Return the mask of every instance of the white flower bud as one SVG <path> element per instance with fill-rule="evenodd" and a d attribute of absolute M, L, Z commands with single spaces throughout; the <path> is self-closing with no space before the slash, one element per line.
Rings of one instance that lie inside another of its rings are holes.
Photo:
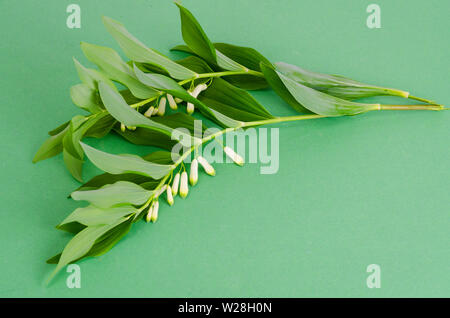
<path fill-rule="evenodd" d="M 167 99 L 169 103 L 169 105 L 172 110 L 176 110 L 177 108 L 177 104 L 176 100 L 174 100 L 173 96 L 169 94 L 167 94 Z"/>
<path fill-rule="evenodd" d="M 145 217 L 145 220 L 147 223 L 150 222 L 153 210 L 153 204 L 148 210 L 148 211 Z"/>
<path fill-rule="evenodd" d="M 174 178 L 172 185 L 172 192 L 173 196 L 175 196 L 179 193 L 178 192 L 180 177 L 180 173 L 177 173 Z"/>
<path fill-rule="evenodd" d="M 177 103 L 181 103 L 183 100 L 180 98 L 176 97 L 175 99 L 174 97 L 174 101 Z"/>
<path fill-rule="evenodd" d="M 183 171 L 181 175 L 180 182 L 180 195 L 183 199 L 184 198 L 188 195 L 188 176 L 186 171 Z"/>
<path fill-rule="evenodd" d="M 244 162 L 244 159 L 239 155 L 232 149 L 227 146 L 224 148 L 225 153 L 237 164 L 241 166 L 243 166 Z"/>
<path fill-rule="evenodd" d="M 163 116 L 165 112 L 166 104 L 166 97 L 162 97 L 159 102 L 158 110 L 157 113 L 159 116 Z"/>
<path fill-rule="evenodd" d="M 152 106 L 148 108 L 148 109 L 144 114 L 145 117 L 151 117 L 153 113 L 154 109 L 154 107 Z"/>
<path fill-rule="evenodd" d="M 189 181 L 192 186 L 194 186 L 198 181 L 198 163 L 197 159 L 194 159 L 191 164 L 190 166 L 190 170 Z"/>
<path fill-rule="evenodd" d="M 157 200 L 156 203 L 155 201 L 153 205 L 152 209 L 153 208 L 151 216 L 151 220 L 154 224 L 156 222 L 158 218 L 159 203 Z"/>
<path fill-rule="evenodd" d="M 168 205 L 169 204 L 171 207 L 174 203 L 174 199 L 173 199 L 171 187 L 168 187 L 166 191 Z"/>
<path fill-rule="evenodd" d="M 195 107 L 194 108 L 194 104 L 191 103 L 187 103 L 187 112 L 189 115 L 193 113 L 194 113 Z"/>
<path fill-rule="evenodd" d="M 136 130 L 136 126 L 127 126 L 126 128 L 129 130 L 134 131 Z"/>
<path fill-rule="evenodd" d="M 203 83 L 198 85 L 194 88 L 194 89 L 191 95 L 196 98 L 197 98 L 199 94 L 203 91 L 207 89 L 207 85 Z"/>
<path fill-rule="evenodd" d="M 156 115 L 158 112 L 158 108 L 154 108 L 152 114 L 152 116 Z"/>
<path fill-rule="evenodd" d="M 209 163 L 206 159 L 201 156 L 200 155 L 197 159 L 200 164 L 208 175 L 215 176 L 215 170 Z"/>
<path fill-rule="evenodd" d="M 121 122 L 120 129 L 122 132 L 125 132 L 126 128 L 126 126 L 122 123 Z"/>

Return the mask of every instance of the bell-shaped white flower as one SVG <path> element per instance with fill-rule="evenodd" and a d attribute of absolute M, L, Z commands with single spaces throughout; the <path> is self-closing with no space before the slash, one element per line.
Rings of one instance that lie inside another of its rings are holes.
<path fill-rule="evenodd" d="M 172 190 L 170 186 L 169 187 L 168 186 L 166 191 L 167 201 L 168 203 L 171 207 L 174 203 L 174 199 L 172 194 Z"/>
<path fill-rule="evenodd" d="M 153 210 L 153 205 L 151 205 L 145 217 L 145 220 L 147 223 L 150 222 Z"/>
<path fill-rule="evenodd" d="M 216 173 L 215 170 L 209 163 L 206 159 L 201 156 L 200 156 L 198 157 L 197 158 L 198 162 L 203 168 L 208 175 L 215 176 Z"/>
<path fill-rule="evenodd" d="M 158 108 L 157 113 L 159 116 L 163 116 L 165 112 L 166 106 L 166 97 L 162 97 L 159 102 L 159 104 Z"/>
<path fill-rule="evenodd" d="M 169 105 L 169 107 L 173 110 L 177 110 L 177 103 L 173 97 L 172 95 L 168 94 L 167 93 L 167 98 Z"/>
<path fill-rule="evenodd" d="M 180 195 L 183 199 L 184 198 L 188 195 L 188 176 L 186 171 L 183 171 L 180 178 Z"/>
<path fill-rule="evenodd" d="M 160 201 L 156 201 L 156 203 L 155 201 L 153 205 L 152 209 L 153 208 L 151 216 L 151 220 L 154 224 L 156 222 L 158 218 L 159 202 Z"/>
<path fill-rule="evenodd" d="M 121 122 L 120 129 L 122 132 L 125 132 L 126 128 L 126 126 L 122 123 Z"/>
<path fill-rule="evenodd" d="M 153 114 L 155 108 L 152 106 L 148 108 L 148 109 L 144 114 L 145 117 L 151 117 Z"/>
<path fill-rule="evenodd" d="M 232 149 L 230 147 L 226 146 L 225 148 L 224 146 L 224 152 L 237 164 L 241 166 L 243 166 L 244 162 L 244 159 Z"/>
<path fill-rule="evenodd" d="M 193 159 L 193 160 L 190 166 L 190 170 L 189 181 L 192 186 L 194 186 L 198 181 L 198 163 L 197 159 Z"/>
<path fill-rule="evenodd" d="M 180 177 L 180 173 L 177 173 L 174 178 L 172 185 L 172 192 L 173 196 L 176 196 L 178 193 Z"/>

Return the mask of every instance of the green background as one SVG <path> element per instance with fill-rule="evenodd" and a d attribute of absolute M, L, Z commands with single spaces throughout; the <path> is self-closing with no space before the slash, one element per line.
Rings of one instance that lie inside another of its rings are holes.
<path fill-rule="evenodd" d="M 79 184 L 66 172 L 61 155 L 34 165 L 30 161 L 48 131 L 81 111 L 72 105 L 68 88 L 78 82 L 71 56 L 90 66 L 80 51 L 79 42 L 84 41 L 119 48 L 103 27 L 100 17 L 106 15 L 123 22 L 130 31 L 149 46 L 165 53 L 173 46 L 182 42 L 177 8 L 169 1 L 106 1 L 69 0 L 23 1 L 1 0 L 0 82 L 1 96 L 0 134 L 2 142 L 0 199 L 1 223 L 0 296 L 5 297 L 228 297 L 333 297 L 450 296 L 449 248 L 450 112 L 374 112 L 360 116 L 280 124 L 272 127 L 280 127 L 280 168 L 276 175 L 259 175 L 260 164 L 248 164 L 242 168 L 230 164 L 216 165 L 217 177 L 202 176 L 186 200 L 177 199 L 172 209 L 163 204 L 157 224 L 138 223 L 124 239 L 106 255 L 81 262 L 82 289 L 68 289 L 64 283 L 68 274 L 63 270 L 48 288 L 42 284 L 53 268 L 44 261 L 62 249 L 70 236 L 53 228 L 79 204 L 65 198 Z M 212 40 L 255 47 L 273 61 L 293 63 L 312 70 L 344 75 L 361 81 L 408 90 L 416 96 L 429 97 L 449 106 L 450 1 L 375 0 L 381 7 L 382 29 L 366 28 L 366 8 L 372 1 L 320 1 L 238 0 L 216 1 L 185 0 L 184 4 L 195 14 Z M 87 140 L 88 144 L 113 153 L 127 152 L 146 154 L 151 148 L 133 146 L 112 135 L 100 140 Z M 270 90 L 253 95 L 278 116 L 295 113 Z M 81 6 L 82 28 L 73 30 L 66 27 L 66 5 L 76 3 Z M 381 265 L 381 289 L 366 288 L 366 267 L 372 263 Z M 86 180 L 100 171 L 87 162 L 84 173 Z M 384 103 L 405 102 L 394 98 L 380 98 Z"/>

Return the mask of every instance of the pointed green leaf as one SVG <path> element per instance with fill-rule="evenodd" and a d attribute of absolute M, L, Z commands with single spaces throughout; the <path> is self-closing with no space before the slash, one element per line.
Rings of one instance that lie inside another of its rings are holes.
<path fill-rule="evenodd" d="M 302 105 L 309 110 L 319 115 L 330 116 L 353 115 L 373 110 L 379 109 L 380 105 L 378 104 L 369 104 L 357 103 L 345 100 L 326 94 L 303 85 L 278 72 L 277 74 L 292 96 Z"/>
<path fill-rule="evenodd" d="M 199 109 L 204 115 L 210 119 L 215 121 L 219 124 L 226 127 L 237 127 L 242 125 L 242 122 L 229 117 L 214 110 L 210 108 L 199 100 L 190 95 L 185 89 L 176 82 L 170 78 L 160 74 L 144 73 L 137 67 L 134 67 L 135 73 L 138 79 L 143 83 L 147 85 L 170 94 L 174 96 L 182 99 L 187 102 L 190 102 L 199 108 Z"/>
<path fill-rule="evenodd" d="M 295 81 L 301 84 L 340 98 L 347 99 L 357 99 L 366 97 L 386 95 L 408 97 L 409 93 L 399 90 L 387 88 L 361 83 L 345 77 L 336 75 L 331 75 L 309 71 L 301 68 L 297 66 L 282 62 L 279 62 L 274 64 L 276 65 L 276 70 Z"/>
<path fill-rule="evenodd" d="M 64 137 L 66 133 L 69 128 L 67 125 L 64 129 L 55 135 L 53 135 L 50 137 L 44 142 L 36 153 L 33 159 L 33 163 L 52 157 L 60 153 L 63 149 L 62 142 Z"/>
<path fill-rule="evenodd" d="M 174 3 L 179 7 L 181 21 L 182 35 L 183 39 L 192 51 L 203 58 L 210 63 L 216 63 L 216 52 L 214 47 L 202 28 L 196 19 L 191 12 L 178 3 Z"/>
<path fill-rule="evenodd" d="M 136 205 L 142 204 L 146 202 L 153 192 L 144 189 L 138 185 L 127 181 L 119 181 L 113 184 L 109 184 L 99 189 L 94 190 L 78 191 L 72 192 L 71 197 L 75 200 L 83 200 L 89 202 L 97 207 L 104 208 L 108 208 L 118 204 L 124 204 L 124 203 Z"/>
<path fill-rule="evenodd" d="M 112 116 L 117 120 L 127 126 L 143 127 L 149 129 L 157 131 L 164 134 L 169 137 L 173 136 L 172 135 L 173 129 L 158 123 L 146 117 L 138 112 L 127 104 L 122 96 L 101 82 L 99 85 L 100 95 L 102 100 L 105 107 Z"/>
<path fill-rule="evenodd" d="M 95 89 L 93 89 L 86 84 L 78 84 L 70 87 L 70 95 L 72 100 L 74 104 L 83 109 L 93 114 L 102 111 L 99 105 L 99 100 L 97 92 Z"/>
<path fill-rule="evenodd" d="M 107 83 L 112 88 L 117 90 L 116 86 L 114 84 L 107 76 L 100 72 L 94 69 L 90 69 L 83 66 L 79 61 L 74 58 L 73 59 L 74 63 L 79 77 L 83 84 L 87 85 L 89 87 L 94 90 L 98 90 L 98 82 L 103 81 Z"/>
<path fill-rule="evenodd" d="M 268 119 L 273 117 L 268 111 L 247 92 L 232 85 L 220 78 L 216 78 L 208 88 L 200 95 L 198 99 L 206 104 L 211 108 L 229 117 L 241 120 L 242 121 L 254 121 Z"/>
<path fill-rule="evenodd" d="M 183 39 L 191 51 L 204 59 L 209 63 L 217 65 L 223 69 L 233 71 L 241 71 L 246 70 L 246 68 L 222 53 L 215 48 L 209 39 L 199 23 L 190 11 L 185 8 L 179 3 L 175 3 L 178 7 L 180 11 L 182 34 Z"/>
<path fill-rule="evenodd" d="M 137 212 L 137 209 L 131 205 L 122 205 L 114 207 L 102 208 L 92 205 L 82 208 L 78 208 L 73 211 L 64 221 L 60 223 L 58 227 L 73 222 L 77 222 L 84 225 L 89 226 L 105 224 L 110 224 L 120 218 Z"/>
<path fill-rule="evenodd" d="M 168 174 L 173 169 L 173 165 L 162 165 L 149 162 L 137 156 L 132 156 L 116 155 L 103 152 L 80 142 L 81 146 L 88 157 L 92 162 L 95 165 L 100 169 L 104 171 L 112 174 L 133 173 L 151 177 L 155 179 L 159 179 Z"/>
<path fill-rule="evenodd" d="M 272 65 L 261 62 L 260 66 L 266 80 L 274 91 L 278 95 L 287 103 L 293 108 L 297 111 L 300 112 L 310 113 L 310 111 L 301 105 L 292 95 L 280 79 Z"/>
<path fill-rule="evenodd" d="M 127 218 L 122 218 L 111 224 L 107 225 L 103 225 L 88 227 L 83 230 L 73 237 L 71 241 L 67 244 L 63 251 L 61 255 L 57 266 L 48 279 L 47 282 L 48 284 L 53 278 L 62 268 L 68 264 L 85 256 L 91 249 L 97 240 L 103 235 L 109 231 L 127 220 Z"/>
<path fill-rule="evenodd" d="M 196 73 L 176 63 L 165 56 L 147 47 L 141 42 L 127 31 L 125 27 L 119 22 L 107 17 L 103 17 L 103 22 L 109 32 L 115 39 L 128 57 L 135 62 L 147 63 L 161 67 L 169 73 L 171 77 L 182 80 L 192 78 L 196 76 Z"/>
<path fill-rule="evenodd" d="M 119 82 L 128 87 L 134 96 L 143 99 L 149 98 L 157 96 L 160 93 L 144 85 L 138 81 L 129 65 L 125 63 L 117 53 L 113 49 L 83 42 L 81 44 L 82 51 L 89 60 L 94 63 L 112 80 Z"/>
<path fill-rule="evenodd" d="M 83 258 L 88 257 L 95 256 L 99 256 L 105 253 L 115 245 L 122 237 L 128 233 L 131 227 L 133 218 L 129 218 L 100 236 L 100 237 L 96 239 L 94 244 L 89 251 L 89 252 L 82 256 L 77 259 L 70 261 L 71 264 Z M 59 262 L 62 253 L 58 254 L 46 261 L 51 264 L 56 264 Z M 64 227 L 75 224 L 80 224 L 78 223 L 71 223 L 64 225 Z M 77 233 L 84 229 L 80 229 L 82 230 L 75 232 Z"/>

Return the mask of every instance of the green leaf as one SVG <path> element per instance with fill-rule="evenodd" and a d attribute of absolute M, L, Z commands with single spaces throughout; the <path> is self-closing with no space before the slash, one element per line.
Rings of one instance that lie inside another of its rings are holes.
<path fill-rule="evenodd" d="M 120 56 L 113 49 L 83 42 L 81 44 L 82 51 L 89 60 L 94 63 L 111 79 L 127 86 L 134 96 L 144 99 L 158 96 L 159 93 L 153 89 L 144 85 L 137 80 L 130 66 L 122 60 Z"/>
<path fill-rule="evenodd" d="M 141 127 L 153 130 L 161 133 L 167 135 L 165 136 L 172 137 L 173 129 L 164 125 L 160 124 L 153 120 L 146 117 L 138 112 L 132 108 L 127 104 L 122 96 L 101 82 L 99 85 L 100 95 L 102 100 L 105 107 L 112 116 L 120 122 L 127 126 Z"/>
<path fill-rule="evenodd" d="M 215 48 L 229 58 L 251 70 L 261 72 L 260 66 L 260 62 L 271 64 L 266 58 L 257 51 L 251 48 L 222 43 L 214 43 Z M 252 75 L 235 75 L 231 76 L 226 76 L 221 78 L 242 89 L 251 90 L 263 89 L 268 87 L 268 83 L 264 78 Z"/>
<path fill-rule="evenodd" d="M 199 23 L 189 10 L 188 10 L 178 3 L 174 3 L 179 7 L 180 12 L 182 35 L 184 41 L 190 49 L 193 52 L 204 59 L 209 63 L 217 65 L 223 69 L 233 71 L 239 71 L 246 70 L 246 68 L 228 57 L 214 47 Z"/>
<path fill-rule="evenodd" d="M 229 117 L 243 121 L 254 121 L 274 118 L 271 114 L 246 91 L 238 88 L 230 84 L 226 81 L 217 77 L 208 88 L 200 95 L 198 99 L 217 111 Z"/>
<path fill-rule="evenodd" d="M 57 226 L 60 227 L 68 223 L 77 222 L 84 225 L 89 226 L 100 225 L 105 224 L 110 224 L 118 219 L 137 212 L 138 210 L 131 205 L 122 205 L 114 207 L 104 208 L 100 208 L 94 205 L 90 205 L 83 208 L 77 208 L 62 222 Z"/>
<path fill-rule="evenodd" d="M 53 135 L 46 140 L 41 146 L 36 153 L 33 159 L 33 163 L 52 157 L 60 153 L 63 149 L 62 142 L 65 135 L 68 130 L 68 126 L 64 126 L 66 127 L 55 135 Z"/>
<path fill-rule="evenodd" d="M 173 169 L 173 165 L 162 165 L 149 162 L 137 156 L 133 156 L 115 155 L 103 152 L 80 142 L 81 146 L 88 157 L 97 167 L 104 171 L 112 174 L 133 173 L 151 177 L 155 179 L 159 179 L 168 174 Z"/>
<path fill-rule="evenodd" d="M 72 192 L 71 197 L 75 200 L 82 200 L 87 201 L 97 207 L 102 208 L 108 208 L 118 204 L 128 204 L 139 205 L 144 203 L 149 199 L 153 192 L 144 189 L 138 185 L 127 181 L 119 181 L 115 183 L 107 185 L 99 189 L 94 190 L 78 191 Z"/>
<path fill-rule="evenodd" d="M 190 49 L 198 55 L 205 59 L 208 63 L 216 63 L 217 58 L 215 49 L 211 42 L 198 22 L 191 12 L 178 3 L 174 3 L 178 6 L 180 12 L 181 24 L 182 35 L 183 39 Z"/>
<path fill-rule="evenodd" d="M 238 63 L 252 70 L 257 71 L 261 71 L 260 64 L 262 62 L 268 64 L 270 64 L 269 60 L 253 48 L 246 47 L 233 45 L 225 43 L 214 43 L 214 47 L 221 52 Z"/>
<path fill-rule="evenodd" d="M 345 100 L 326 94 L 303 85 L 278 72 L 277 74 L 292 96 L 302 105 L 309 110 L 317 114 L 327 116 L 354 115 L 372 110 L 379 109 L 380 105 L 378 104 L 369 104 L 357 103 Z"/>
<path fill-rule="evenodd" d="M 177 140 L 173 140 L 168 136 L 157 131 L 144 128 L 138 128 L 134 131 L 128 130 L 123 131 L 118 127 L 114 129 L 115 132 L 129 142 L 138 145 L 152 146 L 157 147 L 168 150 L 171 150 L 178 142 Z"/>
<path fill-rule="evenodd" d="M 109 32 L 115 39 L 128 57 L 133 61 L 155 65 L 162 68 L 168 72 L 171 77 L 182 80 L 195 77 L 198 74 L 178 64 L 161 54 L 153 50 L 148 48 L 141 42 L 128 32 L 124 26 L 119 22 L 107 17 L 103 17 L 103 22 Z"/>
<path fill-rule="evenodd" d="M 292 95 L 280 79 L 272 65 L 261 62 L 260 66 L 266 80 L 274 91 L 278 95 L 287 103 L 298 112 L 306 113 L 310 113 L 310 111 L 301 105 Z"/>
<path fill-rule="evenodd" d="M 64 123 L 52 130 L 47 133 L 51 136 L 54 136 L 58 134 L 62 131 L 70 124 L 70 120 Z"/>
<path fill-rule="evenodd" d="M 204 115 L 210 119 L 215 121 L 219 124 L 226 127 L 237 127 L 243 124 L 241 122 L 229 117 L 216 111 L 211 109 L 206 105 L 196 98 L 192 96 L 181 86 L 176 82 L 170 78 L 161 74 L 143 73 L 139 68 L 135 67 L 134 69 L 137 77 L 141 82 L 147 85 L 170 94 L 176 97 L 183 99 L 184 101 L 193 103 Z"/>
<path fill-rule="evenodd" d="M 407 98 L 409 94 L 403 91 L 389 88 L 380 87 L 359 82 L 353 80 L 342 76 L 312 72 L 293 65 L 282 62 L 275 63 L 276 70 L 295 81 L 301 84 L 340 98 L 351 100 L 367 97 L 384 95 L 399 96 Z"/>
<path fill-rule="evenodd" d="M 189 56 L 185 58 L 177 61 L 176 62 L 200 74 L 203 73 L 208 73 L 213 72 L 213 69 L 202 59 L 196 56 Z M 203 80 L 209 80 L 207 79 L 200 79 Z"/>
<path fill-rule="evenodd" d="M 104 186 L 108 184 L 112 184 L 118 181 L 125 181 L 132 182 L 139 185 L 143 183 L 148 182 L 154 180 L 154 179 L 146 176 L 134 174 L 135 173 L 115 174 L 104 173 L 94 177 L 74 191 L 80 191 L 97 189 Z"/>
<path fill-rule="evenodd" d="M 88 253 L 70 262 L 73 263 L 83 258 L 94 256 L 99 256 L 105 253 L 115 245 L 122 237 L 128 233 L 131 227 L 132 223 L 132 218 L 129 219 L 121 223 L 108 231 L 95 240 L 94 244 Z M 47 263 L 52 264 L 56 264 L 60 261 L 61 253 L 47 260 Z M 71 223 L 63 226 L 75 224 L 80 224 L 78 223 Z"/>
<path fill-rule="evenodd" d="M 89 127 L 84 134 L 84 137 L 88 137 L 101 138 L 107 135 L 111 130 L 114 126 L 114 125 L 117 121 L 110 115 L 105 112 L 104 116 L 102 116 L 96 120 L 94 124 Z"/>
<path fill-rule="evenodd" d="M 118 181 L 128 181 L 142 186 L 147 189 L 152 189 L 155 187 L 147 188 L 151 185 L 157 186 L 160 182 L 150 177 L 131 173 L 119 174 L 115 174 L 104 173 L 94 177 L 90 180 L 78 188 L 76 191 L 97 189 L 103 186 L 108 184 L 112 184 Z M 160 164 L 170 165 L 174 163 L 172 157 L 177 158 L 177 155 L 172 153 L 168 151 L 155 151 L 143 157 L 144 160 L 155 163 Z"/>
<path fill-rule="evenodd" d="M 47 282 L 48 284 L 53 278 L 62 268 L 68 264 L 85 256 L 91 249 L 98 238 L 99 238 L 110 230 L 124 222 L 127 221 L 127 218 L 122 218 L 111 224 L 107 225 L 103 225 L 88 227 L 83 230 L 73 237 L 71 241 L 67 244 L 62 253 L 57 266 L 48 279 Z"/>
<path fill-rule="evenodd" d="M 94 69 L 90 69 L 83 66 L 79 61 L 74 58 L 73 59 L 74 63 L 79 77 L 83 84 L 87 85 L 89 87 L 94 90 L 98 90 L 98 82 L 103 81 L 105 82 L 114 89 L 117 90 L 116 86 L 114 84 L 107 76 L 100 72 Z"/>
<path fill-rule="evenodd" d="M 83 109 L 93 114 L 102 111 L 99 105 L 99 100 L 97 90 L 93 89 L 86 84 L 78 84 L 70 87 L 70 95 L 72 100 L 74 104 Z"/>
<path fill-rule="evenodd" d="M 245 47 L 241 47 L 222 43 L 215 43 L 214 45 L 218 50 L 225 52 L 224 54 L 221 53 L 218 55 L 228 57 L 228 60 L 232 59 L 237 66 L 231 69 L 238 71 L 242 71 L 248 69 L 260 71 L 259 63 L 268 61 L 263 56 L 253 49 Z M 249 74 L 245 74 L 241 75 L 237 75 L 223 76 L 222 78 L 232 84 L 242 89 L 251 90 L 263 89 L 268 87 L 267 81 L 262 77 Z M 199 59 L 189 47 L 185 45 L 179 45 L 172 48 L 171 50 L 180 51 L 195 55 L 190 57 Z M 211 63 L 211 66 L 217 71 L 225 69 L 216 64 L 218 63 Z M 198 73 L 203 73 L 212 72 L 211 67 L 209 71 L 195 71 Z M 208 64 L 202 60 L 205 64 Z"/>

